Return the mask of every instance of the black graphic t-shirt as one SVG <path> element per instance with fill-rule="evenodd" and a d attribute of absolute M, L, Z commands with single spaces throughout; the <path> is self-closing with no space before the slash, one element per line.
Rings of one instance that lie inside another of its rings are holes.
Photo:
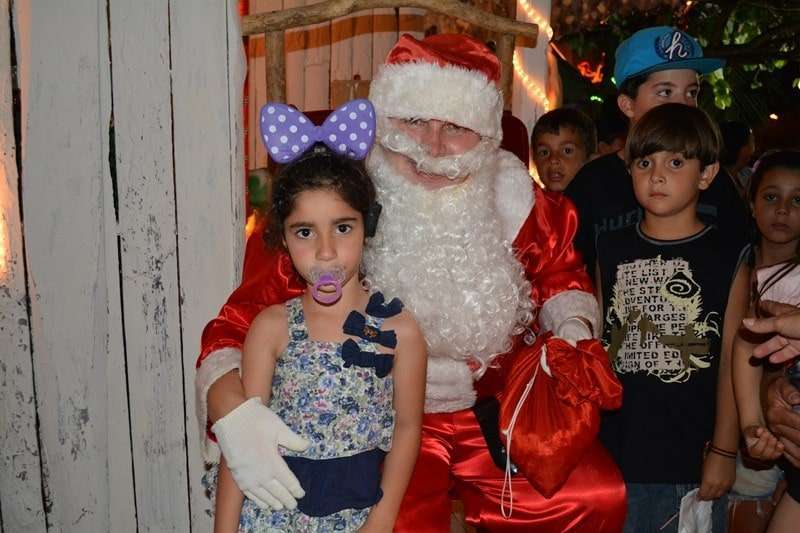
<path fill-rule="evenodd" d="M 656 241 L 644 235 L 637 224 L 618 231 L 598 235 L 597 250 L 601 277 L 603 304 L 603 341 L 614 369 L 623 386 L 623 403 L 621 409 L 604 415 L 600 433 L 601 439 L 620 467 L 626 482 L 645 483 L 695 483 L 700 481 L 703 444 L 713 436 L 717 382 L 724 316 L 729 292 L 743 247 L 729 239 L 711 225 L 695 235 L 678 241 Z"/>
<path fill-rule="evenodd" d="M 598 158 L 584 165 L 564 192 L 575 203 L 579 216 L 579 225 L 574 242 L 575 246 L 582 254 L 590 275 L 594 276 L 597 238 L 601 234 L 627 228 L 642 221 L 643 212 L 635 197 L 631 177 L 623 161 L 615 152 Z M 697 208 L 698 215 L 706 224 L 715 225 L 730 239 L 745 243 L 748 236 L 749 218 L 746 204 L 738 194 L 729 175 L 719 172 L 707 190 L 701 192 Z"/>

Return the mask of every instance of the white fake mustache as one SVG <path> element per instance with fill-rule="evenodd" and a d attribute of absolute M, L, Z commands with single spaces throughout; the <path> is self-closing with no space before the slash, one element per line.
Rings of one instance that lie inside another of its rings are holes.
<path fill-rule="evenodd" d="M 435 157 L 429 154 L 422 144 L 418 143 L 404 133 L 390 127 L 386 133 L 380 136 L 378 141 L 381 146 L 388 150 L 406 157 L 414 163 L 418 172 L 431 175 L 442 176 L 454 181 L 464 178 L 476 172 L 484 162 L 486 157 L 498 147 L 495 140 L 482 138 L 477 145 L 463 154 L 448 156 Z"/>

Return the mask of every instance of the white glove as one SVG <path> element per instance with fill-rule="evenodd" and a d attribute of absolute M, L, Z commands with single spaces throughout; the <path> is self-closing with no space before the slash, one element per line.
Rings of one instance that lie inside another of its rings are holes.
<path fill-rule="evenodd" d="M 584 321 L 577 317 L 570 317 L 562 322 L 557 328 L 555 332 L 555 336 L 564 340 L 572 346 L 575 347 L 578 341 L 592 339 L 593 337 L 591 330 L 584 322 Z"/>
<path fill-rule="evenodd" d="M 219 420 L 211 428 L 216 436 L 222 453 L 237 485 L 242 492 L 262 508 L 280 510 L 284 508 L 293 509 L 298 505 L 296 499 L 302 498 L 305 493 L 296 477 L 291 471 L 278 451 L 279 445 L 294 451 L 303 451 L 309 446 L 308 442 L 290 430 L 278 416 L 261 402 L 260 398 L 254 397 L 249 399 Z"/>

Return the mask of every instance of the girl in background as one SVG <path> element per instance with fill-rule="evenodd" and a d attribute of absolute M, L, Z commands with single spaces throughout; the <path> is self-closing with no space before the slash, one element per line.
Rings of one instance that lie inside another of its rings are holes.
<path fill-rule="evenodd" d="M 758 315 L 759 301 L 770 300 L 796 306 L 800 304 L 800 151 L 776 151 L 764 155 L 758 162 L 752 177 L 749 193 L 751 207 L 760 237 L 750 257 L 754 268 L 752 288 L 750 316 Z M 755 340 L 743 337 L 741 331 L 734 344 L 734 387 L 742 433 L 750 456 L 762 460 L 775 460 L 782 454 L 783 446 L 765 426 L 760 398 L 760 385 L 762 374 L 761 361 L 751 362 L 751 355 Z M 797 470 L 790 466 L 787 470 L 788 489 L 781 499 L 773 515 L 768 531 L 772 533 L 795 531 L 800 517 L 800 477 Z"/>

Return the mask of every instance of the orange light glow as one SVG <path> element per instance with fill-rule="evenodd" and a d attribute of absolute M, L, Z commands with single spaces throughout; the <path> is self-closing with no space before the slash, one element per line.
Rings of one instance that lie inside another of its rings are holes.
<path fill-rule="evenodd" d="M 252 212 L 248 218 L 246 224 L 245 228 L 246 234 L 246 238 L 250 237 L 254 230 L 256 225 L 256 217 L 255 212 Z"/>
<path fill-rule="evenodd" d="M 0 218 L 0 280 L 5 279 L 8 272 L 8 256 L 7 233 L 7 227 L 5 217 Z"/>
<path fill-rule="evenodd" d="M 602 70 L 605 65 L 603 60 L 594 68 L 589 61 L 584 60 L 577 64 L 577 68 L 580 74 L 587 79 L 593 84 L 598 84 L 602 82 L 604 76 Z"/>
<path fill-rule="evenodd" d="M 5 215 L 5 210 L 0 213 L 0 282 L 5 280 L 9 274 L 9 242 L 7 217 Z M 6 204 L 6 198 L 0 198 L 0 207 L 4 210 L 8 207 Z M 2 190 L 1 194 L 4 196 L 6 191 Z M 0 166 L 0 174 L 2 174 L 2 166 Z"/>

